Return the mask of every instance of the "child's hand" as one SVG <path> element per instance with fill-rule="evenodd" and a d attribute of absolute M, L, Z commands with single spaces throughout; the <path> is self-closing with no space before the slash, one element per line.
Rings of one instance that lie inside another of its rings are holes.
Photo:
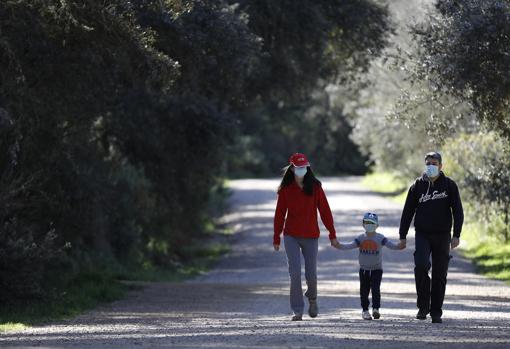
<path fill-rule="evenodd" d="M 340 250 L 342 246 L 342 245 L 337 239 L 334 243 L 332 242 L 331 246 L 332 244 L 332 248 L 333 247 Z"/>
<path fill-rule="evenodd" d="M 400 240 L 398 244 L 398 248 L 401 250 L 405 249 L 406 248 L 406 244 L 405 240 Z"/>
<path fill-rule="evenodd" d="M 330 239 L 331 246 L 335 248 L 340 248 L 338 247 L 340 244 L 336 238 L 334 239 Z"/>

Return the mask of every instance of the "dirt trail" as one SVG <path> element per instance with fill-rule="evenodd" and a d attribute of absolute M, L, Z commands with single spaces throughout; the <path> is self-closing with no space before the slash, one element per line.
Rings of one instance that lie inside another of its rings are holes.
<path fill-rule="evenodd" d="M 331 248 L 323 226 L 319 255 L 319 317 L 313 320 L 305 316 L 303 322 L 291 322 L 288 295 L 288 277 L 284 251 L 272 252 L 272 226 L 277 180 L 240 180 L 232 182 L 232 211 L 224 219 L 237 230 L 232 251 L 210 273 L 185 283 L 153 283 L 121 300 L 61 323 L 37 327 L 1 335 L 0 348 L 283 348 L 363 348 L 372 345 L 382 348 L 428 348 L 433 347 L 456 348 L 510 348 L 510 287 L 475 274 L 471 264 L 454 253 L 449 273 L 444 310 L 444 323 L 440 325 L 413 319 L 416 312 L 412 256 L 414 248 L 414 233 L 410 233 L 408 247 L 405 251 L 384 250 L 384 273 L 382 287 L 382 320 L 364 322 L 360 317 L 356 251 L 338 251 Z M 341 241 L 349 241 L 360 232 L 360 218 L 367 209 L 380 215 L 381 232 L 396 241 L 401 207 L 361 187 L 357 177 L 323 179 L 324 187 L 334 213 L 335 223 Z"/>

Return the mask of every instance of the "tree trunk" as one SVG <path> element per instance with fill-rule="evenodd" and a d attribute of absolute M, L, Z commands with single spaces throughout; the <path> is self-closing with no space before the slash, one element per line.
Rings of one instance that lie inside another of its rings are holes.
<path fill-rule="evenodd" d="M 507 203 L 505 206 L 505 217 L 504 224 L 505 222 L 504 233 L 504 241 L 507 242 L 508 242 L 509 236 L 509 211 L 510 205 Z"/>

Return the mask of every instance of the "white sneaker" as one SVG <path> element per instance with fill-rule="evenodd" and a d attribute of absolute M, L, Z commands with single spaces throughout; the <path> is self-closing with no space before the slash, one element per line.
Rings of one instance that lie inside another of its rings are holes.
<path fill-rule="evenodd" d="M 369 311 L 367 310 L 368 311 L 363 311 L 362 314 L 362 318 L 365 320 L 372 320 L 372 317 Z"/>
<path fill-rule="evenodd" d="M 380 317 L 380 313 L 378 308 L 373 308 L 372 314 L 374 319 L 379 319 Z"/>

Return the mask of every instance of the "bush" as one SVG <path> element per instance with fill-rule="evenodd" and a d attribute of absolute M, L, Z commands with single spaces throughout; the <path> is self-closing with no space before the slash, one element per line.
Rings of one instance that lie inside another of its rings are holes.
<path fill-rule="evenodd" d="M 446 171 L 457 181 L 462 194 L 476 206 L 477 217 L 483 221 L 491 224 L 489 231 L 505 241 L 509 241 L 509 232 L 510 226 L 509 222 L 510 206 L 510 168 L 510 143 L 494 132 L 477 134 L 463 135 L 446 143 L 444 150 Z"/>
<path fill-rule="evenodd" d="M 0 301 L 3 304 L 8 304 L 14 301 L 24 300 L 36 297 L 41 297 L 45 295 L 43 287 L 47 277 L 58 269 L 51 269 L 66 260 L 63 251 L 56 242 L 56 236 L 54 230 L 43 233 L 37 233 L 20 223 L 15 219 L 4 223 L 0 229 Z"/>

